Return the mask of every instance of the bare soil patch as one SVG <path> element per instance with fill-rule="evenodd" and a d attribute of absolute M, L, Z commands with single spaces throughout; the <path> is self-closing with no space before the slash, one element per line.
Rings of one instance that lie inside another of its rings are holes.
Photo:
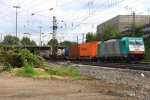
<path fill-rule="evenodd" d="M 130 97 L 126 95 L 117 93 L 115 91 L 121 90 L 125 90 L 129 91 L 131 89 L 127 86 L 116 84 L 110 84 L 102 82 L 99 80 L 68 80 L 53 78 L 26 78 L 13 76 L 9 76 L 4 74 L 0 74 L 0 100 L 134 100 L 138 99 L 134 97 Z"/>

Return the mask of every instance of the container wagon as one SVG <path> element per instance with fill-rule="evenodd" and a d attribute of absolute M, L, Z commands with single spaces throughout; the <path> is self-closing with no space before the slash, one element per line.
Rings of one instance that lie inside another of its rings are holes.
<path fill-rule="evenodd" d="M 82 59 L 96 59 L 97 55 L 97 51 L 98 41 L 93 41 L 95 42 L 89 42 L 80 44 L 79 47 L 79 57 L 77 58 Z"/>
<path fill-rule="evenodd" d="M 68 59 L 78 59 L 79 53 L 79 45 L 78 44 L 76 45 L 69 46 L 69 47 L 68 50 L 69 48 L 68 53 Z"/>

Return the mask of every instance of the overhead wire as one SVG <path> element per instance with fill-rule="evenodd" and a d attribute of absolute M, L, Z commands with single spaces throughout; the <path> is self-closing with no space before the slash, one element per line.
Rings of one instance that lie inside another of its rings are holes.
<path fill-rule="evenodd" d="M 39 2 L 39 3 L 33 6 L 31 6 L 22 10 L 17 13 L 20 13 L 26 11 L 28 11 L 35 8 L 35 7 L 39 7 L 36 5 L 41 5 L 41 2 Z"/>
<path fill-rule="evenodd" d="M 51 18 L 50 17 L 42 15 L 37 14 L 39 15 L 39 16 L 47 18 Z M 75 22 L 74 20 L 73 22 Z M 71 21 L 70 22 L 71 24 Z"/>

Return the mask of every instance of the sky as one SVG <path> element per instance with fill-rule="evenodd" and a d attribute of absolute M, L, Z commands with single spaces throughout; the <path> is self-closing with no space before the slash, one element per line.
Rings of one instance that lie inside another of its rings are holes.
<path fill-rule="evenodd" d="M 41 32 L 44 33 L 41 37 L 43 42 L 46 44 L 52 38 L 52 34 L 53 16 L 56 16 L 58 29 L 57 30 L 56 38 L 57 38 L 59 42 L 61 42 L 65 40 L 67 40 L 75 42 L 77 41 L 77 35 L 79 39 L 79 43 L 83 42 L 82 41 L 83 34 L 84 32 L 84 36 L 87 32 L 91 32 L 95 33 L 97 25 L 98 25 L 118 15 L 131 15 L 133 11 L 134 11 L 136 15 L 149 15 L 150 13 L 150 4 L 148 0 L 0 0 L 0 7 L 1 5 L 0 12 L 1 12 L 0 17 L 0 32 L 3 41 L 5 35 L 15 35 L 16 29 L 16 9 L 12 7 L 15 6 L 19 6 L 21 7 L 17 9 L 18 14 L 17 18 L 18 22 L 18 27 L 17 32 L 20 39 L 24 36 L 28 36 L 27 35 L 23 33 L 29 33 L 28 38 L 29 36 L 31 40 L 35 40 L 38 45 L 40 41 L 40 30 L 39 26 L 41 26 Z"/>

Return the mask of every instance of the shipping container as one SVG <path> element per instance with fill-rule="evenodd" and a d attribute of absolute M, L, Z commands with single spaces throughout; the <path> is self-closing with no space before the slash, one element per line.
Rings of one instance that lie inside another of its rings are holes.
<path fill-rule="evenodd" d="M 102 43 L 101 46 L 101 57 L 117 57 L 121 56 L 120 45 L 120 40 L 114 39 L 113 40 L 109 40 Z"/>
<path fill-rule="evenodd" d="M 99 41 L 98 44 L 97 53 L 97 57 L 100 57 L 101 53 L 101 41 Z"/>
<path fill-rule="evenodd" d="M 73 46 L 69 46 L 69 47 L 68 50 L 69 48 L 68 56 L 71 57 L 78 57 L 79 55 L 79 45 L 71 45 Z"/>
<path fill-rule="evenodd" d="M 69 49 L 67 48 L 65 48 L 65 57 L 69 57 L 68 56 Z"/>
<path fill-rule="evenodd" d="M 82 57 L 96 57 L 97 55 L 97 53 L 98 41 L 93 41 L 95 42 L 89 42 L 80 44 L 79 47 L 79 56 Z"/>

